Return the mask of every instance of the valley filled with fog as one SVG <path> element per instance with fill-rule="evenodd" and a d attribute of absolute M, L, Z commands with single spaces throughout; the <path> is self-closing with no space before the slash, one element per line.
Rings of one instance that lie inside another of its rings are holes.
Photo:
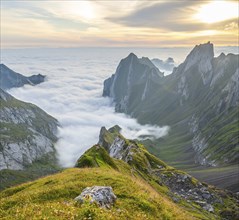
<path fill-rule="evenodd" d="M 130 52 L 134 52 L 138 57 L 146 56 L 151 59 L 156 58 L 165 60 L 169 57 L 174 58 L 176 65 L 183 61 L 191 48 L 182 48 L 172 49 L 162 48 L 154 49 L 98 48 L 84 48 L 79 49 L 44 49 L 4 50 L 1 59 L 1 63 L 3 63 L 15 71 L 26 75 L 26 76 L 39 73 L 47 76 L 46 81 L 36 86 L 32 86 L 26 85 L 20 88 L 11 89 L 9 93 L 23 101 L 34 103 L 58 120 L 61 125 L 58 130 L 59 141 L 57 142 L 56 147 L 61 165 L 68 167 L 74 166 L 75 162 L 83 152 L 94 144 L 98 142 L 99 131 L 102 126 L 108 128 L 117 124 L 122 128 L 122 132 L 124 136 L 131 139 L 140 138 L 147 136 L 151 138 L 158 138 L 166 135 L 170 128 L 166 125 L 162 127 L 147 125 L 141 125 L 135 120 L 124 114 L 119 113 L 115 113 L 114 104 L 109 98 L 102 97 L 103 81 L 115 72 L 117 66 L 121 59 L 127 56 Z M 235 46 L 227 48 L 216 48 L 216 57 L 222 51 L 237 53 Z"/>

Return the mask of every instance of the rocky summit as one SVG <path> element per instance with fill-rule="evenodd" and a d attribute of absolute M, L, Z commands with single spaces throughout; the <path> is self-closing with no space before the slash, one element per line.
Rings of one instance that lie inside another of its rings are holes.
<path fill-rule="evenodd" d="M 155 141 L 150 144 L 149 150 L 169 163 L 179 167 L 195 167 L 195 164 L 215 167 L 235 165 L 239 159 L 238 148 L 238 134 L 239 130 L 238 121 L 239 93 L 239 78 L 238 55 L 230 54 L 222 54 L 218 57 L 214 57 L 213 43 L 208 43 L 195 46 L 186 58 L 185 61 L 173 70 L 172 74 L 165 76 L 159 76 L 149 62 L 144 63 L 152 72 L 143 70 L 139 60 L 136 56 L 131 55 L 121 61 L 114 75 L 104 81 L 104 87 L 103 96 L 110 96 L 115 103 L 115 109 L 119 112 L 124 112 L 138 119 L 139 122 L 143 124 L 170 125 L 170 130 L 168 135 Z"/>
<path fill-rule="evenodd" d="M 146 99 L 154 87 L 157 86 L 157 82 L 163 77 L 163 73 L 159 71 L 157 67 L 146 57 L 139 59 L 135 54 L 131 53 L 128 57 L 122 60 L 117 68 L 116 73 L 114 74 L 108 79 L 104 81 L 104 85 L 103 96 L 108 96 L 113 98 L 116 103 L 116 107 L 117 111 L 129 112 L 129 105 L 133 105 L 133 103 L 138 102 Z M 137 91 L 132 88 L 138 89 L 136 88 L 145 88 L 142 90 Z M 140 95 L 134 96 L 135 92 L 139 92 Z"/>
<path fill-rule="evenodd" d="M 21 87 L 26 84 L 33 85 L 35 85 L 44 82 L 45 78 L 45 76 L 40 74 L 36 75 L 33 75 L 29 77 L 23 76 L 22 74 L 15 72 L 9 68 L 5 65 L 4 64 L 0 64 L 0 88 L 4 90 L 13 88 L 14 87 Z"/>

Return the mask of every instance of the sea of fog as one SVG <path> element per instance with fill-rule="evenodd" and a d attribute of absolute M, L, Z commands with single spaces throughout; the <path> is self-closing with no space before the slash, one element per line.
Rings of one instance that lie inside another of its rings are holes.
<path fill-rule="evenodd" d="M 173 57 L 177 64 L 183 61 L 192 48 L 154 48 L 156 49 L 144 48 L 78 48 L 62 49 L 21 49 L 1 50 L 1 63 L 3 63 L 15 71 L 27 76 L 39 73 L 47 76 L 46 82 L 35 86 L 31 86 L 27 85 L 21 88 L 10 89 L 9 93 L 21 100 L 35 104 L 57 119 L 61 125 L 58 130 L 59 141 L 57 142 L 56 147 L 60 163 L 65 167 L 70 167 L 74 165 L 79 156 L 83 154 L 85 150 L 98 142 L 100 128 L 103 126 L 109 128 L 117 124 L 122 128 L 122 134 L 129 138 L 134 139 L 146 135 L 157 138 L 167 135 L 169 128 L 166 124 L 162 127 L 147 125 L 141 125 L 135 120 L 124 114 L 114 113 L 114 105 L 109 98 L 102 97 L 103 81 L 114 73 L 118 64 L 122 58 L 126 57 L 130 52 L 134 52 L 138 57 L 146 56 L 150 58 L 157 58 L 165 60 L 169 57 Z M 215 49 L 215 56 L 219 55 L 222 51 L 226 53 L 232 52 L 238 54 L 237 47 L 221 47 Z"/>

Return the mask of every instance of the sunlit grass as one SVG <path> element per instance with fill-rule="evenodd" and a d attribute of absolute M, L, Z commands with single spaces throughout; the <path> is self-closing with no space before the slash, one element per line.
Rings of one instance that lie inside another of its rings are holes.
<path fill-rule="evenodd" d="M 181 207 L 170 201 L 167 196 L 161 194 L 155 189 L 143 180 L 123 174 L 112 169 L 104 168 L 87 168 L 81 169 L 75 168 L 66 170 L 61 173 L 43 178 L 33 182 L 28 183 L 3 191 L 0 195 L 0 218 L 3 219 L 138 219 L 193 219 L 192 215 Z M 112 186 L 114 192 L 118 198 L 115 205 L 109 210 L 99 208 L 95 205 L 86 204 L 80 205 L 75 202 L 74 198 L 79 195 L 84 188 L 92 185 L 97 185 Z"/>

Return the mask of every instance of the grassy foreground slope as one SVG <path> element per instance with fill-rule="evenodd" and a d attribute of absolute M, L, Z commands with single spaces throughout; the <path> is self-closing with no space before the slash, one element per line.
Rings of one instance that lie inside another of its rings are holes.
<path fill-rule="evenodd" d="M 42 178 L 37 180 L 4 190 L 0 194 L 0 219 L 10 220 L 15 219 L 23 220 L 28 219 L 106 219 L 133 219 L 137 220 L 150 219 L 211 219 L 234 219 L 239 216 L 236 195 L 216 188 L 200 182 L 191 176 L 182 171 L 173 168 L 149 153 L 143 145 L 137 141 L 124 138 L 120 133 L 120 129 L 117 125 L 108 130 L 103 127 L 100 133 L 99 143 L 95 145 L 85 152 L 78 160 L 76 164 L 77 168 L 67 169 L 60 173 Z M 96 203 L 91 204 L 87 202 L 80 204 L 74 200 L 86 187 L 97 186 L 111 186 L 117 198 L 116 203 L 109 209 L 99 208 Z"/>
<path fill-rule="evenodd" d="M 175 204 L 164 195 L 158 191 L 141 179 L 126 175 L 113 169 L 100 167 L 102 168 L 74 168 L 65 170 L 61 173 L 50 176 L 3 191 L 0 195 L 0 218 L 9 220 L 12 219 L 86 219 L 174 219 L 194 219 L 193 215 L 183 208 Z M 117 198 L 116 204 L 109 210 L 99 208 L 95 205 L 86 204 L 80 205 L 75 203 L 73 199 L 81 193 L 84 188 L 92 185 L 99 185 L 112 186 Z"/>

